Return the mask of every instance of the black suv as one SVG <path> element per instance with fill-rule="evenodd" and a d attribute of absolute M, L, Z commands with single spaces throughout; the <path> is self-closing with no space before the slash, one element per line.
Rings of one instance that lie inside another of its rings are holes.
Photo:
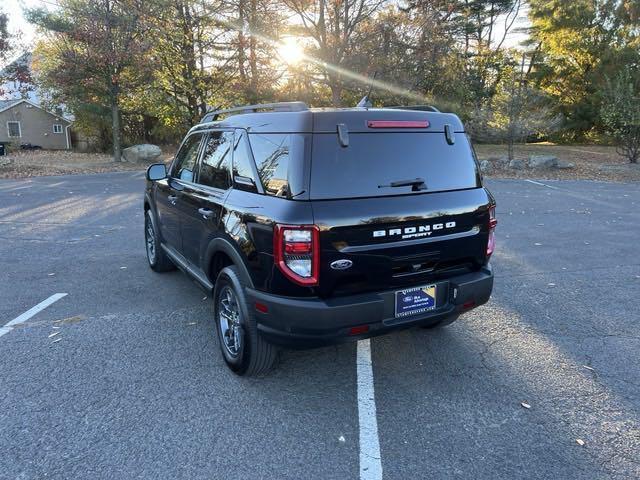
<path fill-rule="evenodd" d="M 413 325 L 432 327 L 450 324 L 462 313 L 489 301 L 494 279 L 489 261 L 494 248 L 495 202 L 483 184 L 472 148 L 458 116 L 423 107 L 387 108 L 311 109 L 301 102 L 249 106 L 209 113 L 189 131 L 171 165 L 155 164 L 149 167 L 144 203 L 147 256 L 151 268 L 159 273 L 177 266 L 195 279 L 214 298 L 214 320 L 224 360 L 235 373 L 250 375 L 267 371 L 275 361 L 278 346 L 307 347 L 364 338 Z"/>

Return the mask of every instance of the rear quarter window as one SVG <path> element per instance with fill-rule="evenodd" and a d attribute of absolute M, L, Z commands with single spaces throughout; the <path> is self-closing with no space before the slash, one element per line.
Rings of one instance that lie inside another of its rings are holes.
<path fill-rule="evenodd" d="M 350 133 L 349 147 L 340 147 L 336 134 L 314 134 L 311 171 L 310 199 L 352 198 L 424 193 L 474 188 L 479 187 L 477 169 L 470 145 L 464 133 L 456 133 L 453 146 L 447 143 L 444 133 L 438 132 L 427 133 L 419 132 L 389 132 L 385 133 Z M 427 188 L 418 192 L 412 191 L 412 186 L 388 187 L 393 182 L 417 179 L 424 179 Z"/>
<path fill-rule="evenodd" d="M 249 133 L 250 144 L 260 181 L 266 194 L 286 198 L 293 198 L 306 190 L 304 179 L 305 134 Z"/>

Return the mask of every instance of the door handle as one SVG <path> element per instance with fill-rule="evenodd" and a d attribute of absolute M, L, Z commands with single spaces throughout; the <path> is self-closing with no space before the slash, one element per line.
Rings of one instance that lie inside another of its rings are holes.
<path fill-rule="evenodd" d="M 177 197 L 176 195 L 169 195 L 167 198 L 169 202 L 173 205 L 177 204 L 176 203 Z"/>
<path fill-rule="evenodd" d="M 209 219 L 213 217 L 214 216 L 214 212 L 212 210 L 203 208 L 199 208 L 198 211 L 202 216 L 205 219 Z"/>

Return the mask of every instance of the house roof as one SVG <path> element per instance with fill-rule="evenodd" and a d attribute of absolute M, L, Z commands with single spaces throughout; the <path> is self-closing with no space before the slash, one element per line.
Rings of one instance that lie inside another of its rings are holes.
<path fill-rule="evenodd" d="M 24 99 L 11 99 L 9 100 L 0 100 L 0 112 L 7 110 L 23 102 L 46 112 L 53 116 L 62 120 L 70 124 L 73 123 L 71 119 L 66 118 L 63 116 L 47 110 L 41 106 L 28 100 Z"/>
<path fill-rule="evenodd" d="M 7 109 L 17 103 L 21 102 L 21 99 L 11 99 L 9 100 L 0 100 L 0 111 Z"/>

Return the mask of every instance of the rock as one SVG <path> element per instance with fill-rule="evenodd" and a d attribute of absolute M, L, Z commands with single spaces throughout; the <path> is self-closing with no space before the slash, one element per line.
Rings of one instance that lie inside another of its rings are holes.
<path fill-rule="evenodd" d="M 162 153 L 160 147 L 150 144 L 142 144 L 129 147 L 123 150 L 122 155 L 126 161 L 134 163 L 142 162 L 146 163 L 151 162 L 158 158 Z"/>
<path fill-rule="evenodd" d="M 558 160 L 555 166 L 555 168 L 560 169 L 571 169 L 575 167 L 575 163 L 559 160 Z"/>
<path fill-rule="evenodd" d="M 509 168 L 519 170 L 524 168 L 525 166 L 524 161 L 516 159 L 514 159 L 510 161 L 508 165 Z"/>
<path fill-rule="evenodd" d="M 530 155 L 529 157 L 528 166 L 531 168 L 548 168 L 555 167 L 558 162 L 558 158 L 552 155 Z"/>
<path fill-rule="evenodd" d="M 505 167 L 509 164 L 509 161 L 508 156 L 504 155 L 500 156 L 496 156 L 488 157 L 487 160 L 493 164 L 498 166 Z"/>
<path fill-rule="evenodd" d="M 480 163 L 480 168 L 483 173 L 489 173 L 493 170 L 493 166 L 491 162 L 488 160 L 482 160 Z"/>

